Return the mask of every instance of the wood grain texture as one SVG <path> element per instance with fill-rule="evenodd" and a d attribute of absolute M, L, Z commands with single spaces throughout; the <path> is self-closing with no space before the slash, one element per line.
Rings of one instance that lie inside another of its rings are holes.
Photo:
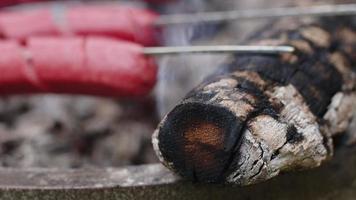
<path fill-rule="evenodd" d="M 271 56 L 259 55 L 235 55 L 231 62 L 221 68 L 188 94 L 162 121 L 153 137 L 153 144 L 161 161 L 176 173 L 190 180 L 201 182 L 218 182 L 248 185 L 267 180 L 283 172 L 307 169 L 317 167 L 332 157 L 334 149 L 333 136 L 344 133 L 353 115 L 352 107 L 355 101 L 355 54 L 356 38 L 355 29 L 351 18 L 323 18 L 323 20 L 306 19 L 300 20 L 283 19 L 270 25 L 268 29 L 263 30 L 250 37 L 250 44 L 291 45 L 297 49 L 296 53 Z M 202 134 L 203 130 L 194 125 L 196 121 L 216 126 L 222 125 L 222 131 L 216 131 L 220 135 Z M 185 127 L 193 127 L 194 131 L 189 131 L 189 135 L 200 134 L 199 141 L 187 141 Z M 222 145 L 210 144 L 210 140 L 223 141 Z M 189 142 L 189 152 L 185 149 Z"/>

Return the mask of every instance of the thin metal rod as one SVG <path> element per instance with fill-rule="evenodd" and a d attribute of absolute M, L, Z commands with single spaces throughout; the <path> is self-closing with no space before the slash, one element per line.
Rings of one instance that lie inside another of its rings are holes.
<path fill-rule="evenodd" d="M 291 53 L 294 51 L 294 47 L 288 46 L 260 46 L 240 45 L 220 45 L 216 46 L 184 46 L 162 47 L 144 47 L 144 54 L 151 55 L 159 55 L 172 54 L 193 53 L 240 53 L 263 54 L 270 54 Z"/>
<path fill-rule="evenodd" d="M 340 4 L 338 5 L 325 5 L 306 7 L 297 7 L 275 8 L 267 9 L 245 10 L 239 10 L 216 12 L 212 12 L 198 13 L 188 14 L 166 15 L 161 16 L 156 22 L 156 25 L 169 25 L 190 23 L 207 22 L 216 22 L 232 20 L 239 20 L 254 19 L 269 18 L 290 17 L 313 16 L 326 16 L 349 15 L 356 15 L 356 4 Z"/>

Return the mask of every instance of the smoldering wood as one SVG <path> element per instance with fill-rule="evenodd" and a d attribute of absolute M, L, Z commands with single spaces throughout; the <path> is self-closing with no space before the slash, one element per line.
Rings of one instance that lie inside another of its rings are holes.
<path fill-rule="evenodd" d="M 247 185 L 264 181 L 284 172 L 317 167 L 332 157 L 334 148 L 332 136 L 345 132 L 352 117 L 352 109 L 338 109 L 342 103 L 348 107 L 355 104 L 355 72 L 352 68 L 354 64 L 356 34 L 350 18 L 328 18 L 321 21 L 300 21 L 282 20 L 269 26 L 270 28 L 251 37 L 252 44 L 289 45 L 293 46 L 299 51 L 295 54 L 287 54 L 280 56 L 266 56 L 254 55 L 236 56 L 230 64 L 210 77 L 186 96 L 162 121 L 153 137 L 153 144 L 161 161 L 169 168 L 178 174 L 190 180 L 201 182 L 221 182 Z"/>

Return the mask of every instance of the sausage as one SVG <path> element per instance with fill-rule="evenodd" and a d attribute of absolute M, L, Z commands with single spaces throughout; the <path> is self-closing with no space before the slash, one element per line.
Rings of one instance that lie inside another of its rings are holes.
<path fill-rule="evenodd" d="M 34 10 L 6 11 L 0 13 L 0 35 L 6 39 L 14 39 L 23 41 L 30 36 L 57 35 L 71 36 L 72 35 L 92 35 L 109 36 L 138 43 L 145 45 L 152 45 L 157 44 L 156 33 L 156 29 L 153 25 L 158 15 L 149 10 L 122 6 L 108 6 L 92 5 L 90 6 L 81 6 L 69 7 L 65 9 L 57 11 L 47 8 L 43 8 Z"/>
<path fill-rule="evenodd" d="M 0 95 L 5 95 L 29 93 L 57 93 L 80 94 L 94 95 L 116 97 L 134 97 L 146 95 L 150 92 L 154 85 L 156 80 L 156 65 L 152 58 L 147 57 L 142 53 L 143 47 L 139 44 L 107 38 L 95 37 L 54 38 L 52 37 L 41 37 L 37 38 L 30 38 L 25 46 L 21 46 L 17 41 L 4 41 L 0 42 L 0 69 L 2 74 L 0 77 Z"/>
<path fill-rule="evenodd" d="M 22 3 L 35 2 L 40 1 L 42 0 L 0 0 L 0 7 L 14 5 Z"/>
<path fill-rule="evenodd" d="M 4 6 L 17 5 L 15 4 L 27 3 L 31 2 L 46 1 L 44 0 L 0 0 L 0 7 Z M 161 3 L 166 3 L 174 1 L 175 0 L 145 0 L 146 2 L 151 3 L 156 3 L 154 4 Z"/>

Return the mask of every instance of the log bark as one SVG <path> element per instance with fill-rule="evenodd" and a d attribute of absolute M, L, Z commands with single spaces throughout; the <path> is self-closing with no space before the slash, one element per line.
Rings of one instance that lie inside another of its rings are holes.
<path fill-rule="evenodd" d="M 296 53 L 271 56 L 253 55 L 235 56 L 232 61 L 207 79 L 184 98 L 162 121 L 153 137 L 153 143 L 160 160 L 173 171 L 189 180 L 201 182 L 218 182 L 248 185 L 264 181 L 285 172 L 318 167 L 332 157 L 334 148 L 333 137 L 345 132 L 352 117 L 352 109 L 347 109 L 353 106 L 356 98 L 355 91 L 355 58 L 356 32 L 351 18 L 338 18 L 332 17 L 321 20 L 282 20 L 273 23 L 263 30 L 250 38 L 250 44 L 290 45 L 297 49 Z"/>

